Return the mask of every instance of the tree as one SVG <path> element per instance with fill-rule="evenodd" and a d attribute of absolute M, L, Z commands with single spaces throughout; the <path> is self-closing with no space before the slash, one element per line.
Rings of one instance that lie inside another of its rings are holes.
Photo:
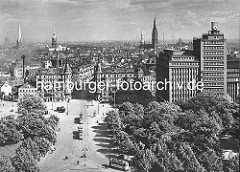
<path fill-rule="evenodd" d="M 200 162 L 204 167 L 207 171 L 214 171 L 223 172 L 223 164 L 221 155 L 219 156 L 216 151 L 212 149 L 208 149 L 205 153 L 204 151 L 201 155 L 199 155 Z"/>
<path fill-rule="evenodd" d="M 26 139 L 22 142 L 21 146 L 27 150 L 30 150 L 34 158 L 35 159 L 39 161 L 40 159 L 40 153 L 39 148 L 36 142 L 34 141 L 30 138 L 30 137 Z"/>
<path fill-rule="evenodd" d="M 112 111 L 109 112 L 105 115 L 107 115 L 105 119 L 104 120 L 104 121 L 108 126 L 109 127 L 115 131 L 121 130 L 122 128 L 122 123 L 119 115 L 118 112 L 112 110 Z"/>
<path fill-rule="evenodd" d="M 225 169 L 226 172 L 239 172 L 239 153 L 238 155 L 231 159 Z"/>
<path fill-rule="evenodd" d="M 139 150 L 137 151 L 135 156 L 133 160 L 134 165 L 137 170 L 137 171 L 142 172 L 149 172 L 149 171 L 152 167 L 155 162 L 157 162 L 157 159 L 153 152 L 151 150 L 147 149 L 148 150 Z"/>
<path fill-rule="evenodd" d="M 20 133 L 16 128 L 8 127 L 7 125 L 0 121 L 0 145 L 3 145 L 1 146 L 8 144 L 14 144 L 20 141 L 23 137 Z"/>
<path fill-rule="evenodd" d="M 16 156 L 11 159 L 11 161 L 16 170 L 16 171 L 21 172 L 40 172 L 40 169 L 38 168 L 33 156 L 31 152 L 22 146 L 20 144 L 20 146 L 16 151 Z"/>
<path fill-rule="evenodd" d="M 48 139 L 40 137 L 35 137 L 34 136 L 33 141 L 37 144 L 40 156 L 45 156 L 47 153 L 49 149 L 52 144 Z"/>
<path fill-rule="evenodd" d="M 15 172 L 15 171 L 14 167 L 13 167 L 11 162 L 9 158 L 4 156 L 0 155 L 0 171 L 3 172 Z"/>
<path fill-rule="evenodd" d="M 45 114 L 46 110 L 46 106 L 43 103 L 42 99 L 40 97 L 31 95 L 26 95 L 18 104 L 18 112 L 23 114 L 25 113 L 30 114 L 28 113 L 32 113 L 36 114 L 41 115 Z"/>
<path fill-rule="evenodd" d="M 29 137 L 33 138 L 36 137 L 42 137 L 48 139 L 51 143 L 55 143 L 56 141 L 56 131 L 49 125 L 47 120 L 41 115 L 30 114 L 26 114 L 18 117 L 17 119 L 19 122 L 19 126 L 23 135 L 25 139 Z"/>

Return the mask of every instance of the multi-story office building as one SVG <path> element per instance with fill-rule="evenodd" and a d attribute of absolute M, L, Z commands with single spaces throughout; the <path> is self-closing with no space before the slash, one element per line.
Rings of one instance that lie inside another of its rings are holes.
<path fill-rule="evenodd" d="M 157 91 L 156 97 L 158 101 L 166 101 L 173 102 L 181 100 L 185 101 L 196 95 L 197 91 L 197 84 L 199 73 L 199 60 L 194 56 L 193 51 L 183 50 L 182 51 L 178 50 L 165 50 L 160 53 L 157 59 L 156 68 L 156 79 L 157 83 L 156 87 Z"/>
<path fill-rule="evenodd" d="M 237 101 L 237 98 L 239 94 L 239 80 L 240 76 L 239 71 L 239 61 L 237 60 L 233 60 L 231 61 L 227 61 L 227 94 L 231 97 L 233 101 Z"/>
<path fill-rule="evenodd" d="M 218 24 L 215 22 L 211 22 L 211 29 L 207 34 L 203 34 L 201 38 L 194 38 L 193 40 L 193 44 L 194 54 L 199 60 L 200 58 L 200 78 L 201 80 L 204 84 L 203 88 L 203 92 L 208 93 L 215 93 L 218 95 L 226 95 L 227 91 L 227 66 L 226 45 L 226 41 L 224 38 L 224 34 L 220 33 L 218 29 Z"/>

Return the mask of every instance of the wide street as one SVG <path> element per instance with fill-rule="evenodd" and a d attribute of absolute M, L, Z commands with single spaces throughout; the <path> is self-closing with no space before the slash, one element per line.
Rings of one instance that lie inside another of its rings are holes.
<path fill-rule="evenodd" d="M 95 172 L 100 171 L 113 172 L 119 170 L 110 169 L 104 167 L 104 165 L 108 165 L 109 161 L 108 157 L 115 153 L 111 148 L 110 142 L 111 138 L 106 130 L 106 127 L 101 124 L 103 120 L 106 112 L 112 109 L 110 105 L 104 104 L 98 104 L 98 102 L 89 102 L 82 100 L 71 100 L 68 104 L 68 106 L 66 102 L 49 102 L 45 103 L 50 110 L 50 114 L 54 114 L 60 118 L 59 125 L 60 130 L 57 135 L 56 150 L 50 153 L 39 162 L 39 166 L 42 172 L 51 172 L 86 171 L 90 172 L 91 171 Z M 78 118 L 80 113 L 84 114 L 83 115 L 82 134 L 81 139 L 75 138 L 78 133 L 78 127 L 82 124 L 75 123 L 75 118 Z M 66 112 L 62 113 L 59 113 L 51 109 L 55 109 L 59 106 L 63 106 L 66 108 Z M 94 116 L 94 111 L 96 112 L 96 116 Z M 84 153 L 86 156 L 84 159 Z M 67 108 L 68 110 L 68 116 L 67 113 Z"/>

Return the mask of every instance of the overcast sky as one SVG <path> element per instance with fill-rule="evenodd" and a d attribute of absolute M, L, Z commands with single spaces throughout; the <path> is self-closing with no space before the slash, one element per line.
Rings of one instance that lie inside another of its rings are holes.
<path fill-rule="evenodd" d="M 56 31 L 58 41 L 85 41 L 108 40 L 138 40 L 142 29 L 146 40 L 151 40 L 151 35 L 154 15 L 156 15 L 159 40 L 162 40 L 163 32 L 165 35 L 165 39 L 176 40 L 179 38 L 186 39 L 192 39 L 193 36 L 201 36 L 201 34 L 207 32 L 210 28 L 210 22 L 215 21 L 219 22 L 219 30 L 223 32 L 227 38 L 238 38 L 240 5 L 240 0 L 0 0 L 0 42 L 3 42 L 5 37 L 9 37 L 11 42 L 15 42 L 17 38 L 17 28 L 18 22 L 21 26 L 23 41 L 41 41 L 50 40 L 54 27 Z"/>

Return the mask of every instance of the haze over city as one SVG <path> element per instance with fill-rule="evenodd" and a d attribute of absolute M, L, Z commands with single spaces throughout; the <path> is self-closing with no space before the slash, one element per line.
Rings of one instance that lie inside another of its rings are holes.
<path fill-rule="evenodd" d="M 17 25 L 20 24 L 21 26 L 23 41 L 30 42 L 43 41 L 50 40 L 54 27 L 59 41 L 88 41 L 111 40 L 138 40 L 142 29 L 146 41 L 150 41 L 154 15 L 156 15 L 156 20 L 159 33 L 159 39 L 161 39 L 163 32 L 166 40 L 176 40 L 179 38 L 190 39 L 194 36 L 199 36 L 210 28 L 209 21 L 215 21 L 219 23 L 219 30 L 225 33 L 226 39 L 231 39 L 238 38 L 238 23 L 240 8 L 240 0 L 176 0 L 127 0 L 50 0 L 0 0 L 0 42 L 3 42 L 5 37 L 9 38 L 11 42 L 15 42 L 17 38 Z"/>

